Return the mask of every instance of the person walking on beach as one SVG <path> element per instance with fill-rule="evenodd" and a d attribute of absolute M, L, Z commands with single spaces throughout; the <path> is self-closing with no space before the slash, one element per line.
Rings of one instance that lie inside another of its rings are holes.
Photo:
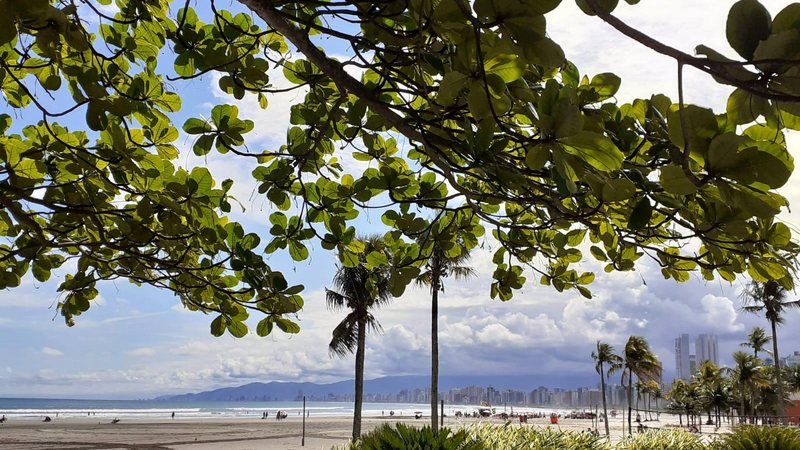
<path fill-rule="evenodd" d="M 173 411 L 171 415 L 171 417 L 174 421 L 175 416 L 175 412 Z"/>

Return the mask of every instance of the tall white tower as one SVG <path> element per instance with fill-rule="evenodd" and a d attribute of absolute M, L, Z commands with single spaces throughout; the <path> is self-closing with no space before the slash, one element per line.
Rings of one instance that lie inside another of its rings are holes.
<path fill-rule="evenodd" d="M 695 342 L 696 359 L 698 366 L 704 361 L 710 361 L 719 366 L 718 347 L 718 338 L 716 335 L 706 334 L 700 334 Z"/>
<path fill-rule="evenodd" d="M 683 334 L 675 339 L 675 351 L 676 373 L 676 377 L 686 381 L 690 381 L 692 375 L 690 365 L 689 334 Z"/>

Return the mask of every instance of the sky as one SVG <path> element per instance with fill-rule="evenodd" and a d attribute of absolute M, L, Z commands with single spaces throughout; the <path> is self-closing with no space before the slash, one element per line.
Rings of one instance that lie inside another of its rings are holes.
<path fill-rule="evenodd" d="M 323 289 L 330 284 L 335 268 L 334 256 L 313 244 L 310 260 L 296 264 L 283 254 L 271 255 L 269 264 L 285 273 L 291 283 L 305 284 L 305 307 L 299 316 L 301 334 L 215 338 L 208 333 L 211 316 L 186 311 L 170 292 L 118 281 L 101 285 L 101 297 L 69 329 L 55 310 L 57 279 L 41 284 L 29 276 L 19 288 L 0 292 L 0 397 L 121 398 L 148 398 L 163 394 L 192 392 L 253 382 L 284 381 L 330 382 L 353 378 L 353 358 L 331 358 L 327 349 L 331 331 L 344 314 L 326 311 Z M 489 299 L 494 243 L 487 239 L 471 258 L 478 276 L 466 281 L 447 281 L 440 305 L 440 369 L 443 375 L 533 375 L 549 377 L 551 387 L 559 387 L 559 374 L 586 374 L 587 386 L 596 382 L 590 354 L 598 338 L 620 349 L 629 335 L 644 335 L 663 362 L 667 381 L 675 375 L 674 340 L 680 333 L 718 335 L 721 363 L 728 363 L 752 326 L 769 326 L 763 318 L 741 312 L 740 294 L 745 280 L 705 282 L 697 275 L 682 285 L 663 278 L 657 268 L 646 263 L 633 272 L 608 274 L 590 260 L 582 268 L 596 271 L 595 298 L 587 301 L 575 292 L 560 293 L 536 283 L 535 277 L 508 303 Z M 660 92 L 677 99 L 676 64 L 629 40 L 596 18 L 585 16 L 568 0 L 547 17 L 550 36 L 563 47 L 569 59 L 586 75 L 612 71 L 623 78 L 617 97 L 619 104 Z M 422 288 L 410 288 L 405 295 L 375 313 L 384 333 L 367 336 L 366 378 L 430 372 L 429 292 Z M 616 14 L 628 23 L 666 43 L 690 53 L 702 43 L 733 56 L 725 41 L 724 24 L 731 2 L 718 0 L 646 0 L 635 6 L 621 4 Z M 212 106 L 222 102 L 238 104 L 241 116 L 256 121 L 256 130 L 246 142 L 251 149 L 272 148 L 284 142 L 290 104 L 303 98 L 299 92 L 271 96 L 269 109 L 260 111 L 254 97 L 236 101 L 220 93 L 212 76 L 184 85 L 184 108 L 176 124 L 191 116 L 208 116 Z M 246 209 L 235 211 L 235 219 L 262 235 L 268 232 L 269 201 L 255 192 L 256 184 L 250 177 L 253 163 L 221 154 L 200 158 L 185 150 L 179 163 L 187 167 L 208 166 L 219 180 L 231 177 L 235 182 L 233 193 Z M 731 88 L 717 85 L 704 74 L 689 69 L 685 77 L 686 101 L 722 111 Z M 789 312 L 786 325 L 779 330 L 779 342 L 784 355 L 800 349 L 800 312 Z M 800 176 L 795 175 L 781 191 L 794 206 L 800 201 Z M 800 223 L 800 213 L 787 211 L 781 216 L 795 231 Z M 789 2 L 762 1 L 774 15 Z M 380 224 L 379 214 L 365 214 L 364 224 Z M 800 137 L 789 135 L 790 152 L 800 147 Z M 184 149 L 191 148 L 191 138 L 182 135 L 179 145 Z M 280 73 L 274 73 L 274 82 L 280 87 Z"/>

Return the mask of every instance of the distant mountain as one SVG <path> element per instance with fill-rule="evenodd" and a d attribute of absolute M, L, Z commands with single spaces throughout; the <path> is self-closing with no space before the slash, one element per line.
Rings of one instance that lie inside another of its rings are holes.
<path fill-rule="evenodd" d="M 355 391 L 353 379 L 340 382 L 325 384 L 302 382 L 284 382 L 252 383 L 236 387 L 222 388 L 203 392 L 161 396 L 153 399 L 157 401 L 183 401 L 187 402 L 212 401 L 293 401 L 304 395 L 320 399 L 351 394 Z M 550 380 L 544 377 L 529 375 L 509 375 L 507 376 L 446 376 L 440 378 L 440 391 L 444 392 L 454 388 L 461 388 L 469 386 L 493 387 L 497 389 L 510 389 L 528 391 L 540 386 L 569 389 L 586 386 L 593 386 L 597 383 L 594 377 L 565 375 L 558 377 L 558 383 L 554 385 Z M 364 394 L 393 394 L 405 389 L 428 388 L 431 380 L 428 376 L 389 376 L 365 381 Z"/>

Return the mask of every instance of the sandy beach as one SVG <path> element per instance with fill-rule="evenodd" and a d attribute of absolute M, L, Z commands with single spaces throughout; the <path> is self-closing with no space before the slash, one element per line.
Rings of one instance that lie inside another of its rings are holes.
<path fill-rule="evenodd" d="M 305 445 L 301 447 L 302 431 L 302 420 L 294 416 L 283 421 L 250 419 L 210 420 L 121 420 L 118 424 L 100 423 L 94 418 L 53 419 L 49 424 L 34 419 L 13 421 L 0 425 L 0 448 L 7 450 L 98 450 L 102 449 L 157 450 L 177 449 L 184 450 L 206 450 L 219 449 L 242 450 L 296 450 L 300 449 L 329 450 L 334 446 L 347 443 L 351 430 L 351 419 L 344 417 L 314 417 L 307 419 Z M 527 426 L 558 428 L 564 430 L 585 431 L 593 422 L 587 419 L 560 419 L 558 425 L 551 425 L 548 418 L 529 419 Z M 364 418 L 363 427 L 364 433 L 386 422 L 403 422 L 419 426 L 427 425 L 427 419 Z M 501 425 L 506 422 L 496 419 L 446 418 L 445 425 L 455 429 L 478 422 L 483 422 Z M 610 422 L 613 441 L 622 438 L 622 419 L 618 417 Z M 662 427 L 670 424 L 677 425 L 677 417 L 662 415 L 661 420 L 647 423 L 649 427 Z M 514 426 L 521 426 L 514 420 Z"/>

